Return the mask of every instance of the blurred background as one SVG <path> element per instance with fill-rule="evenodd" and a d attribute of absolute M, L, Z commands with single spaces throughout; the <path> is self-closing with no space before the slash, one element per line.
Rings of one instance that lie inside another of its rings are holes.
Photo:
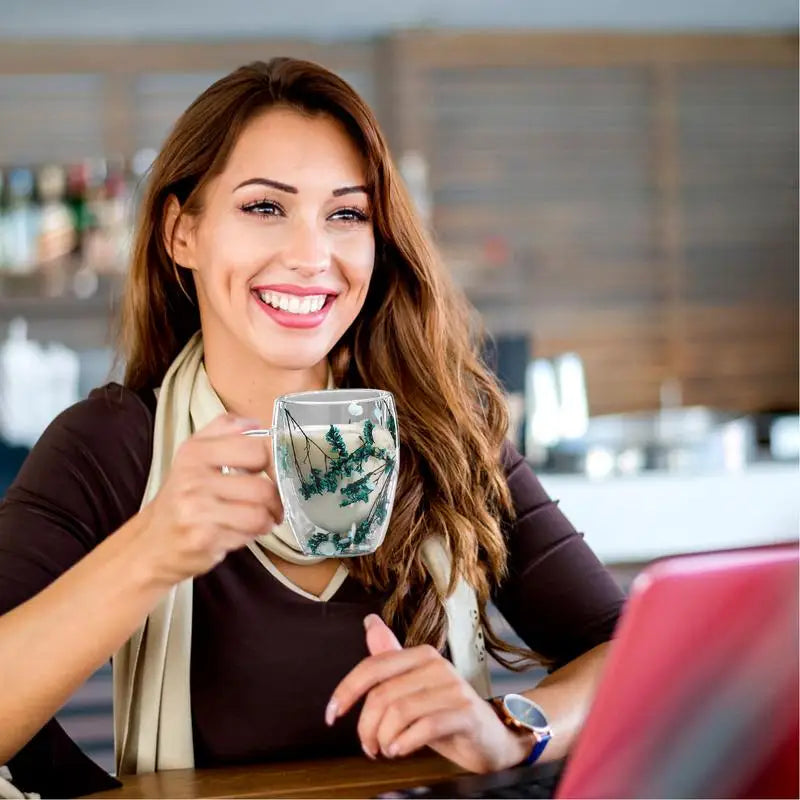
<path fill-rule="evenodd" d="M 124 279 L 133 215 L 148 167 L 171 125 L 193 98 L 217 78 L 244 62 L 285 54 L 319 61 L 344 77 L 371 103 L 390 140 L 395 158 L 454 275 L 481 314 L 493 341 L 485 353 L 506 388 L 513 423 L 510 435 L 538 471 L 546 487 L 623 583 L 644 563 L 666 554 L 795 539 L 798 519 L 798 72 L 797 5 L 793 0 L 636 2 L 588 0 L 438 0 L 347 5 L 304 0 L 268 5 L 239 0 L 207 6 L 184 0 L 0 0 L 0 497 L 30 447 L 53 416 L 113 374 L 113 311 Z M 110 767 L 108 672 L 96 677 L 61 719 L 98 761 Z M 495 689 L 505 689 L 511 679 L 497 672 Z"/>

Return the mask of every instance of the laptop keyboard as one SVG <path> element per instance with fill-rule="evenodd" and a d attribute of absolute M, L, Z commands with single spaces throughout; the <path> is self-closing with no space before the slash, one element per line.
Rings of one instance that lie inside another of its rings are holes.
<path fill-rule="evenodd" d="M 553 797 L 564 766 L 563 761 L 548 764 L 517 768 L 487 775 L 468 775 L 430 785 L 391 791 L 377 795 L 384 800 L 393 800 L 397 798 L 418 798 L 422 800 L 437 798 L 549 798 Z"/>

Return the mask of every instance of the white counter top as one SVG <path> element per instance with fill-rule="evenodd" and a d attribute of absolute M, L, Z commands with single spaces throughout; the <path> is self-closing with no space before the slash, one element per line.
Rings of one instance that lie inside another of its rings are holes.
<path fill-rule="evenodd" d="M 545 474 L 539 477 L 552 499 L 560 501 L 560 507 L 604 563 L 645 562 L 664 555 L 748 546 L 797 540 L 800 515 L 800 473 L 796 464 L 755 464 L 742 471 L 701 474 L 654 472 L 632 477 L 614 477 L 602 480 L 591 480 L 584 476 Z"/>

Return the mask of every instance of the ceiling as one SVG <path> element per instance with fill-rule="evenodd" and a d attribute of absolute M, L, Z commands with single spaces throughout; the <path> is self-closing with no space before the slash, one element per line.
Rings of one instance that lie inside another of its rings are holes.
<path fill-rule="evenodd" d="M 521 28 L 533 29 L 706 30 L 797 29 L 797 0 L 547 0 L 364 0 L 346 3 L 339 0 L 296 0 L 284 4 L 259 0 L 226 0 L 220 3 L 201 0 L 0 0 L 0 39 L 113 37 L 117 38 L 171 39 L 301 37 L 327 40 L 376 36 L 400 29 L 431 27 L 498 29 Z"/>

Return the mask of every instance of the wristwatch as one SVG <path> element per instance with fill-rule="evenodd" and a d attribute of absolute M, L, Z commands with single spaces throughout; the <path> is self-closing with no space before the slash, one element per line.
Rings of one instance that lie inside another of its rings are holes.
<path fill-rule="evenodd" d="M 540 756 L 552 736 L 552 731 L 546 716 L 540 706 L 528 698 L 518 694 L 511 693 L 501 696 L 489 698 L 490 703 L 500 719 L 508 728 L 517 733 L 525 733 L 533 736 L 533 746 L 530 753 L 520 765 L 529 765 L 534 763 Z"/>

